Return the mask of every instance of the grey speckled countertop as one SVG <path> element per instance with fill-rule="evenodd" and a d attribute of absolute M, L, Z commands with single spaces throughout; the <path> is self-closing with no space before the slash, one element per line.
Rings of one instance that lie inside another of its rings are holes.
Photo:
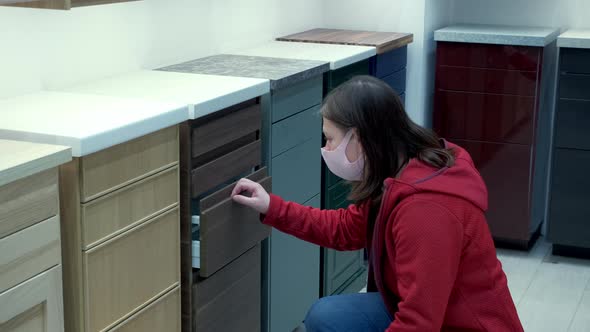
<path fill-rule="evenodd" d="M 194 60 L 162 68 L 158 70 L 189 73 L 244 77 L 270 79 L 270 90 L 278 90 L 319 75 L 330 70 L 330 66 L 329 62 L 320 61 L 300 60 L 240 55 L 221 54 Z"/>
<path fill-rule="evenodd" d="M 473 43 L 509 45 L 544 47 L 555 41 L 559 33 L 559 29 L 538 27 L 523 27 L 495 25 L 460 24 L 451 26 L 435 31 L 434 37 L 436 41 Z"/>
<path fill-rule="evenodd" d="M 564 33 L 558 37 L 557 46 L 567 48 L 577 48 L 590 49 L 590 29 L 582 30 L 577 29 L 573 30 L 569 30 Z"/>

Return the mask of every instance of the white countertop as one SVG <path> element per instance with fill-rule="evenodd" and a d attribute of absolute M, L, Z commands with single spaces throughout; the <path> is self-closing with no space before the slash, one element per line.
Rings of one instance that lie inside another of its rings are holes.
<path fill-rule="evenodd" d="M 559 29 L 539 27 L 522 27 L 514 26 L 492 25 L 462 24 L 458 24 L 435 31 L 434 37 L 436 41 L 457 42 L 474 43 L 507 45 L 530 46 L 543 47 L 553 42 L 557 37 L 559 33 Z"/>
<path fill-rule="evenodd" d="M 0 138 L 39 143 L 63 145 L 71 147 L 73 156 L 79 157 L 104 149 L 185 121 L 188 117 L 188 109 L 184 103 L 168 103 L 86 94 L 80 94 L 57 92 L 39 92 L 31 94 L 0 100 Z"/>
<path fill-rule="evenodd" d="M 66 146 L 50 145 L 26 142 L 0 139 L 0 186 L 58 166 L 71 160 L 71 149 Z"/>
<path fill-rule="evenodd" d="M 270 80 L 264 79 L 182 73 L 161 71 L 141 70 L 79 85 L 65 89 L 64 92 L 84 93 L 127 98 L 133 98 L 187 105 L 189 110 L 188 119 L 194 119 L 270 92 Z"/>
<path fill-rule="evenodd" d="M 557 42 L 557 47 L 572 48 L 579 48 L 590 49 L 590 29 L 584 29 L 586 30 L 578 29 L 573 29 L 567 31 L 559 36 Z"/>
<path fill-rule="evenodd" d="M 339 69 L 346 66 L 369 58 L 376 55 L 376 48 L 367 46 L 340 45 L 330 44 L 295 42 L 270 41 L 253 47 L 231 52 L 231 54 L 253 56 L 258 56 L 304 60 L 312 60 L 329 62 L 331 70 Z"/>

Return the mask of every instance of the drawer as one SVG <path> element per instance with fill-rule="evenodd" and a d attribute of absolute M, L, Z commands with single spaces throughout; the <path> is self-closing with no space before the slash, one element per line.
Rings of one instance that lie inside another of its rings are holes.
<path fill-rule="evenodd" d="M 177 332 L 181 331 L 180 312 L 180 287 L 176 287 L 168 293 L 159 298 L 125 321 L 109 331 L 118 332 L 144 332 L 148 331 Z"/>
<path fill-rule="evenodd" d="M 586 49 L 560 48 L 560 71 L 568 73 L 575 73 L 590 74 L 590 50 Z"/>
<path fill-rule="evenodd" d="M 136 312 L 142 307 L 178 285 L 180 280 L 180 273 L 179 214 L 177 207 L 138 226 L 119 236 L 83 253 L 83 276 L 85 291 L 86 331 L 98 331 L 112 327 Z"/>
<path fill-rule="evenodd" d="M 177 164 L 179 156 L 178 133 L 178 126 L 173 126 L 128 142 L 120 144 L 105 150 L 97 152 L 81 158 L 81 202 L 87 202 L 98 197 Z"/>
<path fill-rule="evenodd" d="M 440 136 L 452 139 L 464 139 L 503 143 L 532 144 L 534 135 L 535 109 L 535 98 L 511 95 L 474 93 L 438 90 L 435 94 L 434 128 Z"/>
<path fill-rule="evenodd" d="M 12 287 L 25 280 L 60 263 L 61 259 L 60 232 L 59 216 L 54 216 L 49 219 L 29 227 L 7 237 L 0 239 L 0 282 L 0 292 Z"/>
<path fill-rule="evenodd" d="M 133 227 L 177 205 L 179 193 L 179 178 L 178 165 L 154 175 L 92 201 L 81 205 L 81 214 L 83 249 L 88 249 Z"/>
<path fill-rule="evenodd" d="M 570 148 L 590 150 L 590 133 L 588 129 L 590 128 L 590 101 L 565 99 L 559 99 L 556 112 L 555 125 L 555 146 L 562 148 Z"/>
<path fill-rule="evenodd" d="M 196 157 L 210 153 L 222 147 L 260 130 L 261 126 L 261 110 L 260 105 L 255 100 L 251 100 L 215 113 L 205 118 L 194 121 L 195 125 L 192 131 L 192 156 Z"/>
<path fill-rule="evenodd" d="M 559 90 L 559 94 L 560 98 L 579 99 L 590 100 L 590 75 L 584 74 L 560 74 Z"/>
<path fill-rule="evenodd" d="M 38 222 L 49 218 L 58 214 L 59 205 L 58 198 L 58 176 L 57 169 L 51 169 L 10 183 L 0 187 L 0 238 L 4 237 L 30 226 Z"/>
<path fill-rule="evenodd" d="M 407 64 L 407 46 L 388 52 L 377 55 L 371 59 L 371 74 L 377 77 L 381 78 L 389 75 L 395 72 L 397 72 L 405 68 Z"/>
<path fill-rule="evenodd" d="M 271 101 L 271 107 L 272 113 L 271 117 L 273 123 L 321 103 L 323 97 L 322 94 L 322 77 L 321 75 L 296 84 L 287 88 L 275 91 L 272 92 Z"/>
<path fill-rule="evenodd" d="M 369 59 L 367 59 L 336 70 L 331 71 L 328 73 L 329 77 L 329 83 L 328 81 L 329 91 L 337 87 L 341 84 L 347 81 L 356 76 L 369 74 Z"/>
<path fill-rule="evenodd" d="M 272 125 L 271 143 L 272 157 L 274 157 L 298 145 L 299 145 L 312 138 L 318 137 L 322 131 L 322 126 L 321 115 L 319 114 L 320 106 L 316 105 L 314 107 L 285 119 Z"/>
<path fill-rule="evenodd" d="M 509 94 L 524 96 L 535 96 L 537 75 L 535 72 L 513 71 L 491 69 L 471 68 L 460 67 L 438 66 L 436 74 L 436 82 L 437 88 L 445 90 L 486 93 Z"/>
<path fill-rule="evenodd" d="M 487 219 L 492 235 L 498 239 L 520 241 L 528 241 L 529 237 L 530 211 L 531 187 L 532 180 L 531 161 L 533 154 L 531 146 L 522 145 L 489 143 L 472 141 L 454 140 L 453 142 L 466 149 L 471 155 L 475 165 L 486 183 L 489 197 L 489 208 L 486 214 Z"/>
<path fill-rule="evenodd" d="M 320 150 L 321 138 L 318 134 L 317 139 L 312 139 L 272 159 L 273 192 L 287 200 L 296 202 L 302 204 L 310 199 L 319 193 L 321 189 L 321 154 Z"/>
<path fill-rule="evenodd" d="M 0 331 L 7 332 L 64 332 L 63 320 L 61 264 L 29 279 L 22 283 L 6 291 L 0 293 Z"/>
<path fill-rule="evenodd" d="M 501 45 L 443 42 L 437 42 L 437 65 L 459 66 L 464 67 L 480 68 L 501 69 L 531 71 L 537 71 L 541 62 L 541 54 L 542 48 L 534 47 Z"/>
<path fill-rule="evenodd" d="M 549 207 L 549 223 L 548 234 L 551 241 L 558 244 L 590 248 L 590 206 L 587 202 L 590 202 L 590 178 L 585 175 L 590 167 L 590 151 L 586 151 L 563 149 L 555 149 L 553 160 L 552 176 Z"/>
<path fill-rule="evenodd" d="M 193 287 L 194 321 L 195 331 L 219 331 L 228 332 L 261 331 L 261 250 L 259 245 L 248 251 L 233 262 L 209 278 L 198 280 Z"/>
<path fill-rule="evenodd" d="M 398 95 L 405 92 L 406 86 L 406 69 L 403 69 L 399 71 L 387 76 L 382 78 L 382 80 L 394 89 L 398 94 Z"/>
<path fill-rule="evenodd" d="M 234 183 L 205 198 L 200 201 L 200 240 L 199 247 L 200 269 L 199 273 L 201 277 L 209 277 L 266 238 L 270 235 L 270 227 L 261 223 L 259 213 L 242 205 L 235 203 L 231 197 L 231 193 L 236 184 Z M 264 168 L 247 177 L 261 184 L 267 191 L 271 191 L 271 178 L 267 176 L 267 170 Z"/>
<path fill-rule="evenodd" d="M 256 139 L 236 149 L 213 160 L 199 166 L 191 172 L 192 197 L 197 197 L 226 183 L 229 179 L 233 179 L 249 173 L 256 167 L 261 165 L 261 139 Z"/>

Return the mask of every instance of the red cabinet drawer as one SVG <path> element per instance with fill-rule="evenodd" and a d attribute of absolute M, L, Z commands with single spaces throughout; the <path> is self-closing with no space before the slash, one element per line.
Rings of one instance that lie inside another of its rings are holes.
<path fill-rule="evenodd" d="M 471 155 L 475 165 L 481 174 L 488 188 L 489 202 L 489 208 L 486 214 L 487 219 L 492 235 L 497 239 L 517 241 L 529 241 L 530 201 L 531 172 L 530 163 L 532 151 L 530 146 L 523 145 L 490 143 L 461 140 L 456 140 L 453 142 L 465 148 Z"/>
<path fill-rule="evenodd" d="M 540 63 L 541 48 L 520 46 L 477 44 L 444 42 L 437 42 L 437 65 L 461 66 L 466 67 L 531 71 L 537 71 Z"/>
<path fill-rule="evenodd" d="M 537 75 L 535 72 L 517 71 L 490 69 L 442 66 L 438 66 L 436 76 L 436 84 L 439 89 L 448 90 L 486 93 L 507 94 L 526 96 L 535 96 Z"/>
<path fill-rule="evenodd" d="M 535 111 L 535 101 L 533 97 L 527 97 L 511 95 L 474 93 L 439 90 L 435 95 L 434 128 L 440 136 L 452 139 L 464 139 L 502 143 L 532 144 L 534 135 Z"/>

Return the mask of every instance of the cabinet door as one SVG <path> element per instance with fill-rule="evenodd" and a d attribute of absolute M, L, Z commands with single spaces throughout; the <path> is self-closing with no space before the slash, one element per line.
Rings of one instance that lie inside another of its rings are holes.
<path fill-rule="evenodd" d="M 324 255 L 324 290 L 323 295 L 331 295 L 340 293 L 344 288 L 365 270 L 364 259 L 364 250 L 352 251 L 338 251 L 331 249 L 323 248 Z M 328 189 L 327 196 L 327 209 L 333 209 L 346 208 L 350 203 L 347 199 L 349 189 L 347 183 L 343 181 Z"/>
<path fill-rule="evenodd" d="M 530 208 L 530 197 L 532 182 L 531 162 L 532 154 L 532 148 L 525 145 L 488 143 L 484 142 L 461 140 L 455 140 L 454 142 L 468 151 L 487 186 L 489 198 L 489 208 L 486 214 L 487 220 L 492 234 L 496 239 L 520 242 L 529 240 Z"/>
<path fill-rule="evenodd" d="M 556 149 L 554 156 L 550 196 L 548 236 L 552 243 L 590 248 L 590 206 L 587 202 L 590 202 L 590 178 L 585 175 L 590 167 L 590 151 L 567 149 Z"/>
<path fill-rule="evenodd" d="M 63 332 L 63 313 L 62 288 L 61 265 L 58 265 L 0 294 L 0 331 L 7 332 Z"/>
<path fill-rule="evenodd" d="M 272 235 L 270 239 L 270 274 L 269 278 L 270 288 L 270 331 L 291 331 L 300 325 L 311 305 L 318 299 L 320 280 L 320 247 L 273 229 Z M 320 208 L 320 197 L 318 195 L 303 205 Z"/>

